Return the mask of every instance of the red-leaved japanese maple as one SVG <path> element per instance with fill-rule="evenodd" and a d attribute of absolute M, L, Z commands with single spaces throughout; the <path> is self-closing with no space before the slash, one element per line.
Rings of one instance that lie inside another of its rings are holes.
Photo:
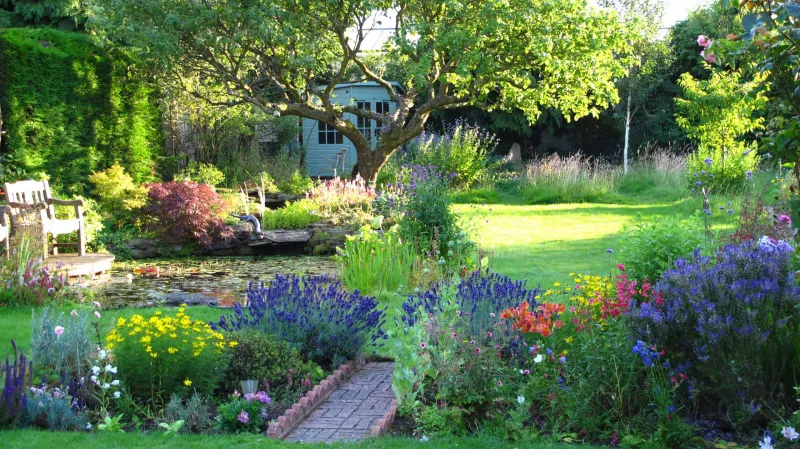
<path fill-rule="evenodd" d="M 220 197 L 209 185 L 190 182 L 170 182 L 166 183 L 152 183 L 148 185 L 149 191 L 149 205 L 144 209 L 148 216 L 148 227 L 159 234 L 165 239 L 173 241 L 183 241 L 190 240 L 207 247 L 211 245 L 214 239 L 230 239 L 233 235 L 231 228 L 227 226 L 221 217 L 226 211 L 226 204 Z"/>

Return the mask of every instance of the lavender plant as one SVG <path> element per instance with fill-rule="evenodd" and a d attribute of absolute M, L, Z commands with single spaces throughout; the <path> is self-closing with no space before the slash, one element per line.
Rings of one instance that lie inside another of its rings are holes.
<path fill-rule="evenodd" d="M 27 388 L 32 382 L 32 363 L 26 357 L 23 352 L 18 350 L 14 340 L 11 341 L 13 349 L 13 359 L 9 359 L 7 354 L 2 370 L 4 379 L 4 385 L 0 399 L 0 426 L 14 424 L 19 418 L 27 403 Z"/>
<path fill-rule="evenodd" d="M 698 252 L 689 260 L 679 259 L 672 270 L 666 272 L 657 286 L 653 302 L 640 304 L 632 312 L 641 339 L 648 341 L 667 351 L 673 360 L 683 360 L 690 364 L 689 374 L 692 379 L 691 396 L 696 399 L 705 411 L 718 412 L 733 424 L 758 421 L 758 411 L 763 406 L 771 407 L 785 403 L 800 371 L 800 342 L 797 331 L 800 321 L 800 288 L 795 284 L 790 264 L 793 249 L 788 243 L 765 238 L 759 241 L 750 240 L 738 245 L 729 245 L 717 251 L 714 257 L 703 257 Z"/>
<path fill-rule="evenodd" d="M 213 326 L 217 329 L 229 331 L 252 328 L 277 336 L 299 350 L 308 358 L 321 366 L 329 368 L 344 360 L 358 357 L 369 343 L 376 344 L 387 337 L 381 328 L 385 318 L 385 308 L 381 309 L 375 298 L 364 296 L 358 292 L 351 293 L 342 287 L 340 280 L 325 276 L 287 276 L 278 275 L 269 283 L 251 283 L 247 290 L 247 306 L 236 306 L 232 315 L 224 316 Z"/>

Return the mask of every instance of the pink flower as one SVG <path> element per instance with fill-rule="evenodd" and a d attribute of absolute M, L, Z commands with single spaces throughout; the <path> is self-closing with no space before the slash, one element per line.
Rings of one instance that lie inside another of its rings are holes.
<path fill-rule="evenodd" d="M 70 314 L 72 316 L 77 316 L 78 314 L 76 310 L 74 309 L 73 309 Z"/>
<path fill-rule="evenodd" d="M 246 411 L 242 410 L 241 410 L 240 414 L 237 416 L 237 420 L 242 423 L 246 425 L 249 421 L 249 415 Z"/>
<path fill-rule="evenodd" d="M 55 334 L 60 337 L 64 332 L 64 327 L 60 326 L 56 326 L 54 330 Z"/>
<path fill-rule="evenodd" d="M 716 56 L 712 53 L 710 53 L 706 54 L 705 51 L 701 51 L 700 55 L 708 62 L 711 63 L 715 63 L 716 61 Z"/>
<path fill-rule="evenodd" d="M 420 346 L 423 350 L 426 346 L 426 343 L 425 342 L 422 342 L 421 341 Z"/>
<path fill-rule="evenodd" d="M 625 271 L 626 268 L 625 265 L 620 263 L 616 265 L 617 269 L 621 271 Z"/>
<path fill-rule="evenodd" d="M 97 301 L 93 301 L 93 306 L 97 308 L 101 308 L 101 304 Z"/>
<path fill-rule="evenodd" d="M 778 222 L 782 224 L 791 224 L 792 222 L 791 218 L 788 215 L 782 214 L 778 216 Z"/>
<path fill-rule="evenodd" d="M 452 338 L 456 338 L 457 337 L 457 333 L 453 332 L 451 335 Z"/>
<path fill-rule="evenodd" d="M 697 38 L 697 42 L 699 46 L 706 48 L 711 45 L 712 41 L 711 39 L 704 35 L 699 35 Z"/>
<path fill-rule="evenodd" d="M 530 370 L 526 369 L 525 369 L 523 373 L 523 374 L 527 376 L 528 375 L 530 374 Z"/>
<path fill-rule="evenodd" d="M 101 319 L 101 315 L 98 311 L 94 311 L 94 313 L 95 317 L 99 319 L 100 317 Z"/>
<path fill-rule="evenodd" d="M 503 385 L 502 381 L 500 380 L 498 380 L 497 385 L 498 387 L 502 387 Z"/>
<path fill-rule="evenodd" d="M 482 351 L 481 348 L 476 348 L 476 351 L 479 355 Z"/>

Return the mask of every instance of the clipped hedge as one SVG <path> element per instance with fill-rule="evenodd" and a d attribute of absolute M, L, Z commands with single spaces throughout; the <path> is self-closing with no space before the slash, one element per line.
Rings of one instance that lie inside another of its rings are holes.
<path fill-rule="evenodd" d="M 94 38 L 83 34 L 52 29 L 11 28 L 0 30 L 0 101 L 6 133 L 2 143 L 2 151 L 12 153 L 29 173 L 46 172 L 52 183 L 71 193 L 86 193 L 88 175 L 116 163 L 124 166 L 137 182 L 153 180 L 156 160 L 164 149 L 155 87 L 132 70 L 132 61 L 118 51 L 99 46 Z"/>

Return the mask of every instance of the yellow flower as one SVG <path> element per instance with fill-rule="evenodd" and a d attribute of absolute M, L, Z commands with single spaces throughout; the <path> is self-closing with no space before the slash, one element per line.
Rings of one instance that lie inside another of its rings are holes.
<path fill-rule="evenodd" d="M 145 350 L 148 353 L 152 352 L 152 348 L 151 346 L 147 346 Z"/>
<path fill-rule="evenodd" d="M 172 338 L 177 338 L 177 334 L 175 333 L 171 333 L 169 336 Z"/>
<path fill-rule="evenodd" d="M 234 347 L 238 345 L 238 342 L 236 341 L 230 341 L 229 343 L 229 347 Z"/>
<path fill-rule="evenodd" d="M 564 338 L 566 339 L 564 341 L 569 344 L 570 343 L 573 341 L 573 337 L 569 336 L 571 337 Z"/>
<path fill-rule="evenodd" d="M 152 340 L 151 336 L 147 335 L 145 336 L 143 336 L 140 340 L 141 343 L 149 344 Z"/>
<path fill-rule="evenodd" d="M 117 327 L 122 327 L 124 326 L 126 322 L 125 318 L 121 317 L 119 317 L 117 323 Z"/>
<path fill-rule="evenodd" d="M 150 353 L 150 354 L 152 358 L 156 358 L 158 357 L 158 353 L 157 352 L 154 352 Z"/>
<path fill-rule="evenodd" d="M 552 285 L 555 287 L 557 287 L 561 286 L 561 283 L 560 282 L 556 282 Z"/>
<path fill-rule="evenodd" d="M 573 272 L 572 272 L 568 274 L 570 275 L 568 276 L 572 277 L 576 274 Z"/>
<path fill-rule="evenodd" d="M 188 387 L 192 385 L 192 381 L 190 379 L 186 378 L 184 381 L 184 385 Z"/>
<path fill-rule="evenodd" d="M 155 314 L 153 315 L 158 316 L 162 314 L 162 312 L 161 311 L 157 311 L 153 313 Z"/>

